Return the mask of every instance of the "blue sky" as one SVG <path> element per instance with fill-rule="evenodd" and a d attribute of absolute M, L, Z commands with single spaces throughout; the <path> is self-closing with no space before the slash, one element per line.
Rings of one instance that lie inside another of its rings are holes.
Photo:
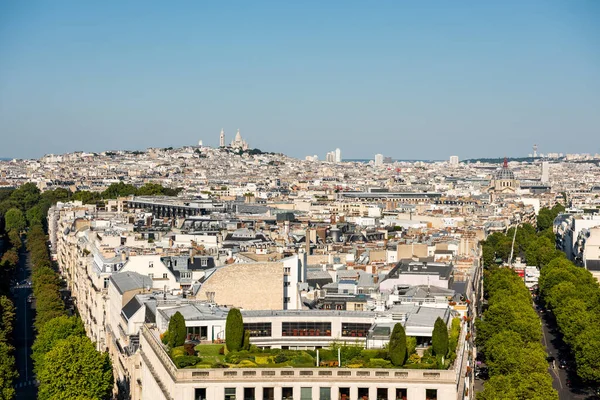
<path fill-rule="evenodd" d="M 251 146 L 297 157 L 323 153 L 340 146 L 344 158 L 372 158 L 376 152 L 402 159 L 444 159 L 454 154 L 462 158 L 527 154 L 536 142 L 540 152 L 600 152 L 600 2 L 592 0 L 486 1 L 236 1 L 34 1 L 0 1 L 0 157 L 39 157 L 48 153 L 179 146 L 198 142 L 216 147 L 221 127 L 230 141 L 238 127 Z"/>

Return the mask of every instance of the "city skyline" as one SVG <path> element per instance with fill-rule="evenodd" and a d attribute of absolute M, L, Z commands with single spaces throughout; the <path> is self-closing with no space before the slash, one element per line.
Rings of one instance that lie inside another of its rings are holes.
<path fill-rule="evenodd" d="M 430 3 L 426 5 L 385 3 L 376 8 L 353 2 L 338 4 L 307 3 L 298 5 L 276 3 L 186 4 L 179 8 L 161 4 L 141 10 L 138 4 L 28 3 L 1 4 L 0 127 L 4 141 L 0 157 L 36 158 L 49 153 L 184 146 L 202 140 L 208 145 L 217 147 L 219 131 L 224 124 L 232 134 L 239 126 L 253 148 L 284 153 L 297 158 L 342 147 L 345 158 L 369 158 L 385 149 L 395 159 L 445 159 L 451 154 L 464 158 L 501 156 L 506 154 L 527 155 L 532 144 L 537 142 L 541 152 L 598 152 L 596 136 L 600 120 L 600 83 L 597 18 L 600 8 L 595 2 L 529 1 L 476 4 Z M 564 140 L 575 135 L 581 140 Z"/>

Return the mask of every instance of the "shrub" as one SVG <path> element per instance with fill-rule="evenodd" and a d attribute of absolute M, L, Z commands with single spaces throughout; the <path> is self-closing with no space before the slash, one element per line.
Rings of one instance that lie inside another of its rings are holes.
<path fill-rule="evenodd" d="M 180 346 L 180 347 L 171 348 L 170 353 L 172 359 L 186 355 L 186 352 L 184 348 Z"/>
<path fill-rule="evenodd" d="M 246 331 L 245 329 L 244 334 L 242 349 L 245 350 L 250 350 L 250 333 L 247 329 Z"/>
<path fill-rule="evenodd" d="M 421 357 L 416 353 L 414 353 L 410 355 L 407 361 L 407 363 L 413 364 L 417 364 L 420 363 L 421 359 Z"/>
<path fill-rule="evenodd" d="M 378 358 L 382 359 L 386 359 L 388 356 L 388 352 L 382 349 L 364 349 L 361 351 L 361 355 L 362 359 L 368 362 L 369 360 Z"/>
<path fill-rule="evenodd" d="M 282 352 L 279 352 L 274 358 L 275 363 L 279 364 L 288 361 L 288 358 L 286 354 Z"/>
<path fill-rule="evenodd" d="M 176 347 L 181 346 L 185 343 L 186 335 L 186 331 L 185 320 L 182 314 L 178 310 L 171 318 L 169 322 L 169 326 L 168 331 L 169 332 L 168 339 L 168 343 L 170 347 Z"/>
<path fill-rule="evenodd" d="M 332 361 L 337 360 L 337 352 L 334 353 L 332 350 L 326 349 L 320 349 L 319 352 L 319 357 L 321 361 Z"/>
<path fill-rule="evenodd" d="M 243 359 L 245 360 L 241 360 L 237 365 L 240 367 L 256 367 L 257 365 L 256 363 L 251 360 L 247 359 Z"/>
<path fill-rule="evenodd" d="M 442 319 L 438 317 L 435 322 L 433 331 L 432 336 L 432 342 L 433 352 L 436 356 L 440 357 L 445 357 L 448 352 L 449 341 L 448 334 L 448 329 L 446 323 Z"/>
<path fill-rule="evenodd" d="M 221 346 L 219 350 L 219 355 L 224 355 L 225 353 L 225 346 Z"/>
<path fill-rule="evenodd" d="M 254 345 L 250 345 L 249 350 L 252 353 L 263 353 L 263 350 L 260 348 Z"/>
<path fill-rule="evenodd" d="M 394 365 L 388 360 L 387 360 L 380 358 L 373 358 L 367 363 L 367 367 L 372 368 L 390 368 Z"/>
<path fill-rule="evenodd" d="M 174 361 L 175 365 L 179 368 L 184 368 L 188 366 L 192 366 L 202 361 L 202 359 L 198 357 L 194 356 L 179 356 L 174 359 Z"/>
<path fill-rule="evenodd" d="M 193 343 L 187 343 L 182 347 L 184 347 L 184 351 L 190 356 L 195 356 L 196 354 L 195 347 Z"/>
<path fill-rule="evenodd" d="M 364 348 L 361 346 L 355 345 L 347 346 L 345 345 L 341 347 L 341 352 L 340 350 L 342 361 L 345 361 L 355 359 L 360 357 L 361 353 Z"/>
<path fill-rule="evenodd" d="M 221 362 L 216 362 L 211 365 L 211 368 L 229 368 L 229 366 Z"/>
<path fill-rule="evenodd" d="M 406 336 L 405 331 L 401 323 L 396 323 L 392 332 L 389 343 L 389 357 L 392 363 L 396 366 L 402 366 L 406 357 L 407 349 L 406 340 Z"/>
<path fill-rule="evenodd" d="M 416 337 L 410 336 L 409 335 L 406 339 L 407 347 L 407 353 L 408 355 L 412 355 L 414 352 L 415 354 L 417 342 Z"/>
<path fill-rule="evenodd" d="M 229 351 L 238 351 L 242 348 L 244 337 L 243 319 L 240 310 L 236 308 L 232 308 L 228 313 L 226 323 L 226 346 Z"/>

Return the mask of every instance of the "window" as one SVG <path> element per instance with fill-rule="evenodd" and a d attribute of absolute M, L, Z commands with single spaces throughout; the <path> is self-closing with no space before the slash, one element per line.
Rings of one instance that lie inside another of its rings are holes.
<path fill-rule="evenodd" d="M 331 388 L 327 387 L 321 387 L 319 391 L 319 400 L 331 400 Z"/>
<path fill-rule="evenodd" d="M 426 389 L 426 400 L 437 400 L 437 389 Z"/>
<path fill-rule="evenodd" d="M 107 289 L 109 285 L 109 278 L 104 278 L 104 289 Z"/>
<path fill-rule="evenodd" d="M 312 400 L 312 387 L 301 387 L 301 400 Z"/>
<path fill-rule="evenodd" d="M 282 322 L 282 334 L 285 336 L 331 336 L 331 322 Z"/>
<path fill-rule="evenodd" d="M 386 388 L 377 388 L 377 400 L 388 400 L 388 389 Z"/>
<path fill-rule="evenodd" d="M 369 398 L 369 388 L 360 388 L 359 386 L 358 391 L 358 399 L 361 400 L 368 400 Z"/>
<path fill-rule="evenodd" d="M 153 268 L 153 261 L 150 261 L 149 264 L 149 268 Z"/>
<path fill-rule="evenodd" d="M 168 278 L 168 274 L 167 273 L 163 273 L 163 279 L 167 279 Z"/>
<path fill-rule="evenodd" d="M 397 388 L 396 391 L 396 400 L 407 400 L 407 389 L 405 388 Z"/>
<path fill-rule="evenodd" d="M 244 330 L 249 332 L 250 337 L 270 337 L 272 334 L 272 326 L 271 322 L 265 322 L 263 323 L 244 323 Z"/>
<path fill-rule="evenodd" d="M 342 337 L 366 337 L 369 330 L 372 324 L 364 323 L 354 323 L 342 322 Z"/>
<path fill-rule="evenodd" d="M 284 297 L 284 303 L 290 303 L 290 297 Z"/>
<path fill-rule="evenodd" d="M 282 390 L 282 400 L 293 400 L 293 388 L 291 387 L 283 387 Z"/>
<path fill-rule="evenodd" d="M 225 400 L 235 400 L 236 396 L 236 388 L 225 388 Z"/>
<path fill-rule="evenodd" d="M 195 388 L 194 393 L 194 400 L 205 400 L 207 399 L 206 394 L 206 388 Z"/>
<path fill-rule="evenodd" d="M 342 400 L 349 400 L 350 396 L 350 388 L 348 387 L 343 387 L 339 388 L 339 399 Z"/>
<path fill-rule="evenodd" d="M 284 282 L 284 287 L 289 287 L 290 286 L 290 282 L 289 281 L 285 281 L 287 282 Z"/>
<path fill-rule="evenodd" d="M 263 400 L 274 400 L 275 396 L 274 395 L 274 388 L 272 387 L 267 387 L 263 388 Z"/>
<path fill-rule="evenodd" d="M 206 258 L 202 258 L 201 261 L 201 266 L 206 267 L 208 264 L 208 260 Z"/>
<path fill-rule="evenodd" d="M 255 400 L 255 388 L 244 388 L 244 400 Z"/>
<path fill-rule="evenodd" d="M 153 273 L 149 273 L 148 276 L 150 279 L 153 279 L 154 275 Z"/>
<path fill-rule="evenodd" d="M 291 272 L 291 268 L 289 267 L 284 267 L 284 276 L 289 276 Z"/>

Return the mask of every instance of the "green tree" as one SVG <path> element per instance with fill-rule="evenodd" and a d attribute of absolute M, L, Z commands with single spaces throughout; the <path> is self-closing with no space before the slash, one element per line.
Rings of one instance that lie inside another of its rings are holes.
<path fill-rule="evenodd" d="M 391 334 L 388 348 L 389 356 L 391 361 L 394 366 L 402 366 L 406 360 L 407 352 L 407 343 L 405 330 L 401 323 L 396 323 Z"/>
<path fill-rule="evenodd" d="M 229 352 L 239 351 L 242 348 L 244 336 L 243 318 L 240 310 L 236 308 L 233 308 L 229 310 L 226 322 L 226 327 L 225 331 L 226 339 L 226 345 Z"/>
<path fill-rule="evenodd" d="M 26 220 L 24 216 L 22 211 L 16 208 L 11 208 L 6 212 L 5 217 L 5 227 L 6 231 L 13 231 L 19 232 L 25 229 L 27 225 Z"/>
<path fill-rule="evenodd" d="M 45 220 L 46 220 L 46 216 L 47 210 L 44 210 L 44 206 L 38 204 L 26 211 L 26 216 L 29 226 L 36 225 L 43 225 Z"/>
<path fill-rule="evenodd" d="M 30 182 L 23 185 L 18 188 L 11 193 L 11 200 L 15 201 L 20 205 L 19 207 L 22 211 L 26 211 L 38 203 L 40 198 L 40 191 L 35 184 Z"/>
<path fill-rule="evenodd" d="M 187 334 L 187 328 L 186 330 L 185 320 L 182 314 L 178 310 L 171 318 L 169 322 L 168 333 L 169 331 L 169 346 L 172 348 L 182 346 L 185 342 Z"/>
<path fill-rule="evenodd" d="M 6 252 L 5 252 L 0 261 L 0 266 L 1 264 L 3 268 L 9 269 L 13 269 L 18 265 L 19 259 L 18 253 L 13 249 L 11 249 Z"/>
<path fill-rule="evenodd" d="M 77 201 L 81 201 L 84 204 L 94 204 L 100 200 L 101 198 L 100 194 L 95 192 L 85 191 L 86 190 L 82 191 L 77 191 L 73 194 L 72 199 Z"/>
<path fill-rule="evenodd" d="M 12 247 L 16 250 L 18 250 L 21 246 L 22 245 L 21 238 L 20 234 L 16 231 L 13 230 L 8 232 L 9 241 Z"/>
<path fill-rule="evenodd" d="M 595 384 L 600 383 L 600 326 L 596 325 L 589 325 L 577 338 L 574 346 L 575 354 L 575 358 L 577 366 L 577 373 L 579 377 L 588 382 Z"/>
<path fill-rule="evenodd" d="M 547 370 L 548 364 L 546 360 L 546 354 L 540 342 L 534 342 L 526 344 L 518 333 L 508 330 L 504 330 L 493 335 L 486 343 L 486 362 L 490 369 L 490 375 L 508 375 L 514 373 L 528 374 L 535 372 L 543 373 Z"/>
<path fill-rule="evenodd" d="M 76 316 L 69 317 L 65 316 L 60 316 L 50 320 L 41 327 L 32 347 L 32 353 L 31 357 L 34 363 L 34 369 L 37 374 L 43 369 L 43 365 L 46 354 L 50 351 L 59 340 L 67 339 L 72 336 L 85 336 L 85 331 L 81 319 Z"/>
<path fill-rule="evenodd" d="M 448 335 L 448 329 L 446 323 L 439 317 L 435 320 L 432 336 L 432 340 L 433 354 L 441 358 L 445 357 L 448 352 L 448 344 L 449 340 Z"/>
<path fill-rule="evenodd" d="M 12 301 L 8 297 L 4 296 L 0 296 L 0 331 L 5 339 L 10 339 L 13 331 L 15 318 L 15 307 Z"/>
<path fill-rule="evenodd" d="M 113 376 L 111 364 L 108 354 L 97 352 L 93 343 L 85 336 L 72 336 L 68 338 L 57 341 L 51 350 L 46 353 L 43 365 L 37 376 L 40 382 L 38 399 L 45 400 L 68 400 L 83 396 L 96 399 L 107 399 L 111 398 L 113 383 Z"/>
<path fill-rule="evenodd" d="M 516 373 L 505 375 L 492 376 L 489 381 L 485 383 L 483 392 L 477 393 L 477 400 L 558 400 L 558 394 L 552 387 L 552 379 L 548 373 L 534 373 L 527 375 Z"/>
<path fill-rule="evenodd" d="M 3 339 L 0 333 L 0 399 L 13 399 L 15 396 L 14 381 L 19 377 L 15 364 L 15 359 L 13 353 L 13 347 L 9 345 L 5 339 Z"/>

